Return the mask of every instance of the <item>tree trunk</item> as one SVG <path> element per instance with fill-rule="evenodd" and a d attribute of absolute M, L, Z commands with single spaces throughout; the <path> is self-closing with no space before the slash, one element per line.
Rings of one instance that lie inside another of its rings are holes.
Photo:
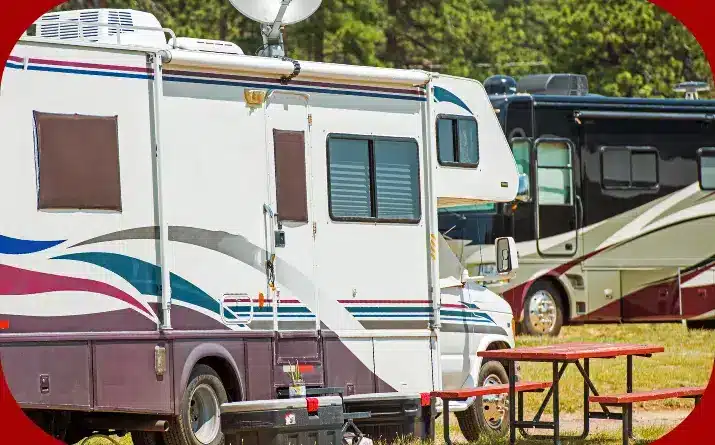
<path fill-rule="evenodd" d="M 385 59 L 393 64 L 397 68 L 402 68 L 405 63 L 404 58 L 404 54 L 401 55 L 396 29 L 397 23 L 396 17 L 399 11 L 401 0 L 388 0 L 387 4 L 388 12 L 388 16 L 390 17 L 391 25 L 386 30 L 386 52 Z"/>

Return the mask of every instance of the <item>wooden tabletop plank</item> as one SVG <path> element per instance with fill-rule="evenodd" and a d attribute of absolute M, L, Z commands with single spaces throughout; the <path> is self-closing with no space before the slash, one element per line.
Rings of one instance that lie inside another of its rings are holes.
<path fill-rule="evenodd" d="M 531 347 L 520 347 L 509 349 L 482 351 L 476 355 L 484 358 L 514 360 L 573 360 L 591 358 L 607 358 L 630 355 L 645 355 L 664 352 L 664 347 L 655 345 L 629 344 L 619 343 L 566 343 L 543 346 Z"/>

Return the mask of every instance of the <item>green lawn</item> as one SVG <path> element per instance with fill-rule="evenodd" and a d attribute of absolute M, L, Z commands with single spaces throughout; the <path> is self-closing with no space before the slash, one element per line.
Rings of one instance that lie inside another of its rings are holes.
<path fill-rule="evenodd" d="M 558 338 L 517 337 L 517 346 L 531 346 L 570 342 L 621 342 L 663 345 L 666 351 L 649 358 L 634 358 L 634 389 L 638 390 L 703 385 L 707 384 L 715 358 L 715 331 L 687 330 L 682 324 L 627 324 L 623 325 L 595 325 L 564 327 Z M 613 360 L 592 360 L 590 368 L 592 379 L 601 393 L 625 392 L 625 357 Z M 582 408 L 582 382 L 576 368 L 567 370 L 560 384 L 561 410 L 566 413 L 580 413 Z M 636 420 L 639 411 L 692 410 L 693 400 L 669 400 L 635 404 Z M 612 430 L 593 433 L 586 441 L 568 441 L 572 444 L 615 445 L 620 443 L 620 423 L 615 422 Z M 635 443 L 649 443 L 665 435 L 672 427 L 660 425 L 636 425 L 635 434 L 638 439 Z M 522 363 L 522 376 L 527 380 L 551 381 L 551 368 L 549 364 Z M 538 407 L 542 396 L 536 394 L 526 396 L 526 415 L 533 414 Z M 83 445 L 115 445 L 104 439 L 92 439 Z M 456 421 L 452 419 L 453 440 L 462 440 Z M 130 438 L 115 439 L 119 445 L 132 445 Z M 518 444 L 546 443 L 520 440 Z M 443 443 L 441 431 L 437 431 L 438 443 Z M 495 443 L 482 440 L 479 444 Z M 546 411 L 547 415 L 551 413 L 550 406 Z"/>

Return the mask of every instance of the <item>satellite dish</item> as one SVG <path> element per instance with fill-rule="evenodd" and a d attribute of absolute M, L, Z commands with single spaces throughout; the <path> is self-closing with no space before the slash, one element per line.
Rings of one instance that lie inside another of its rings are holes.
<path fill-rule="evenodd" d="M 229 0 L 234 7 L 245 16 L 261 24 L 261 29 L 264 45 L 259 51 L 259 55 L 270 57 L 281 57 L 285 55 L 281 30 L 282 26 L 301 22 L 314 14 L 323 0 Z"/>
<path fill-rule="evenodd" d="M 283 3 L 287 3 L 287 7 L 282 18 L 280 20 L 283 25 L 288 25 L 300 22 L 312 16 L 317 10 L 321 4 L 322 0 L 292 0 L 288 1 L 278 0 L 230 0 L 231 4 L 240 12 L 247 17 L 262 24 L 273 24 L 279 16 L 280 10 Z"/>

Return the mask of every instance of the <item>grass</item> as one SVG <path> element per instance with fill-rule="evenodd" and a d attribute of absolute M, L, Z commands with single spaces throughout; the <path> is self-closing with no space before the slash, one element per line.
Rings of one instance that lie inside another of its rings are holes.
<path fill-rule="evenodd" d="M 571 342 L 619 342 L 662 345 L 666 351 L 649 358 L 634 358 L 634 390 L 706 385 L 710 377 L 715 355 L 715 330 L 689 330 L 680 324 L 626 324 L 622 325 L 593 325 L 564 327 L 558 338 L 517 337 L 517 346 L 533 346 Z M 625 392 L 625 357 L 613 360 L 591 360 L 590 375 L 600 393 Z M 566 372 L 560 383 L 560 404 L 563 413 L 580 413 L 582 409 L 582 381 L 577 370 L 572 366 Z M 639 412 L 650 411 L 692 410 L 693 400 L 672 399 L 634 404 L 636 420 Z M 594 432 L 585 441 L 568 441 L 574 445 L 608 445 L 620 443 L 620 423 L 613 423 L 613 429 Z M 636 423 L 635 428 L 636 443 L 650 443 L 665 435 L 674 425 L 645 425 Z M 551 365 L 543 363 L 521 363 L 521 371 L 524 379 L 532 381 L 551 381 Z M 538 409 L 543 396 L 537 395 L 527 395 L 525 413 L 527 417 Z M 463 441 L 456 420 L 451 418 L 451 430 L 455 441 Z M 116 445 L 105 439 L 86 440 L 83 445 Z M 133 445 L 128 435 L 123 438 L 113 438 L 119 445 Z M 474 445 L 499 444 L 508 442 L 482 439 Z M 518 444 L 542 444 L 547 442 L 519 439 Z M 439 444 L 443 443 L 441 428 L 439 425 L 437 435 Z M 406 442 L 397 445 L 419 445 L 416 441 Z M 550 405 L 545 412 L 548 416 L 551 412 Z"/>
<path fill-rule="evenodd" d="M 571 445 L 621 445 L 621 435 L 620 430 L 591 433 L 589 437 L 583 440 L 575 440 L 563 441 Z M 634 436 L 637 438 L 631 443 L 634 445 L 649 444 L 662 437 L 670 430 L 670 428 L 661 426 L 645 426 L 647 427 L 634 428 Z M 494 439 L 483 437 L 477 441 L 472 443 L 472 445 L 504 445 L 508 444 L 508 437 L 503 439 Z M 517 445 L 550 445 L 552 441 L 536 440 L 527 440 L 517 436 Z M 394 445 L 432 445 L 428 442 L 404 440 L 395 443 Z M 452 434 L 452 438 L 453 442 L 459 445 L 466 443 L 461 435 L 456 434 Z M 441 435 L 441 430 L 437 429 L 437 439 L 435 445 L 443 445 L 444 441 Z"/>

